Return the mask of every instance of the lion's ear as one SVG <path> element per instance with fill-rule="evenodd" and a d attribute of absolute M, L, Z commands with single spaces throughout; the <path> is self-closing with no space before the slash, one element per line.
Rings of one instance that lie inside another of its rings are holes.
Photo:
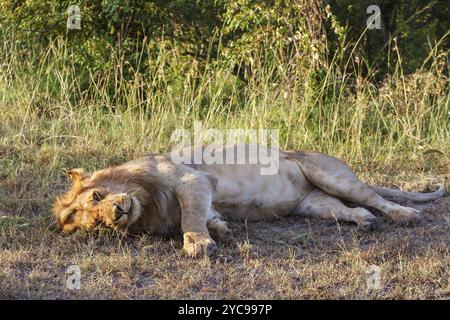
<path fill-rule="evenodd" d="M 68 174 L 72 181 L 72 184 L 76 184 L 87 178 L 88 176 L 84 171 L 84 169 L 80 168 L 74 168 L 76 169 L 69 170 L 67 174 Z"/>

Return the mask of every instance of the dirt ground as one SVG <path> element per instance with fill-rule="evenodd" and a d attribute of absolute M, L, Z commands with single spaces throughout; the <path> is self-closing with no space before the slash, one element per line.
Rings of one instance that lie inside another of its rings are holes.
<path fill-rule="evenodd" d="M 448 194 L 442 198 L 426 204 L 402 203 L 422 209 L 425 221 L 415 227 L 402 227 L 394 225 L 375 211 L 381 222 L 380 230 L 367 233 L 357 230 L 354 225 L 332 221 L 294 217 L 272 222 L 230 222 L 236 237 L 236 244 L 229 246 L 220 245 L 215 256 L 198 259 L 191 259 L 182 255 L 182 236 L 168 240 L 148 236 L 138 237 L 127 237 L 109 230 L 101 230 L 88 234 L 80 232 L 66 237 L 57 233 L 49 213 L 16 215 L 1 210 L 0 227 L 0 298 L 13 299 L 90 299 L 176 299 L 180 298 L 205 299 L 450 299 L 450 198 Z M 67 282 L 72 273 L 69 265 L 76 265 L 81 273 L 79 289 L 68 289 Z M 372 265 L 379 268 L 379 286 L 368 285 Z M 50 204 L 51 196 L 43 201 Z"/>

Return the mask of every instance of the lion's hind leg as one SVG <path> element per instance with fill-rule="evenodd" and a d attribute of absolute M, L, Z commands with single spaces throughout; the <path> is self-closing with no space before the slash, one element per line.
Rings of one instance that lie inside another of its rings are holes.
<path fill-rule="evenodd" d="M 346 206 L 338 199 L 325 193 L 319 189 L 315 189 L 304 199 L 296 209 L 294 213 L 295 214 L 306 216 L 311 216 L 340 221 L 352 222 L 357 223 L 358 227 L 364 230 L 370 230 L 376 228 L 376 217 L 367 210 L 363 208 L 350 208 Z"/>
<path fill-rule="evenodd" d="M 207 227 L 212 237 L 216 239 L 221 242 L 228 243 L 232 242 L 234 238 L 231 229 L 229 229 L 227 222 L 222 220 L 222 215 L 218 212 L 212 208 L 211 208 L 208 213 Z"/>
<path fill-rule="evenodd" d="M 417 222 L 422 219 L 419 211 L 413 208 L 402 206 L 384 199 L 362 182 L 357 177 L 344 162 L 336 158 L 320 153 L 299 153 L 292 156 L 298 160 L 300 166 L 307 179 L 314 185 L 328 194 L 341 199 L 347 200 L 370 207 L 376 208 L 389 217 L 395 222 L 405 224 Z"/>

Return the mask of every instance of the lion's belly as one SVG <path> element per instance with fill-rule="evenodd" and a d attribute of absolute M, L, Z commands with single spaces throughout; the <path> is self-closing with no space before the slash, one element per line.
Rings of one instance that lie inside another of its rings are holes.
<path fill-rule="evenodd" d="M 201 166 L 200 170 L 204 171 L 218 179 L 217 183 L 216 190 L 213 196 L 213 203 L 216 210 L 229 217 L 241 219 L 268 219 L 285 216 L 292 212 L 308 192 L 311 187 L 296 163 L 290 160 L 285 159 L 281 159 L 279 172 L 274 175 L 261 175 L 260 167 L 257 165 L 209 165 Z"/>

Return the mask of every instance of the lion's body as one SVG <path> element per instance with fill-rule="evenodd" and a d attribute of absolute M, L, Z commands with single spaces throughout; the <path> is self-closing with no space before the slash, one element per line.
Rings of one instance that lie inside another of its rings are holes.
<path fill-rule="evenodd" d="M 286 216 L 292 213 L 297 207 L 306 195 L 311 191 L 313 187 L 305 177 L 296 160 L 290 157 L 285 153 L 281 152 L 279 158 L 279 169 L 277 173 L 272 175 L 261 175 L 261 163 L 253 164 L 203 164 L 195 165 L 195 169 L 205 173 L 209 176 L 214 177 L 216 182 L 214 187 L 212 201 L 214 208 L 222 214 L 228 217 L 238 219 L 263 220 L 273 219 Z"/>
<path fill-rule="evenodd" d="M 376 218 L 365 208 L 348 208 L 338 199 L 343 199 L 375 208 L 398 222 L 412 222 L 421 219 L 417 209 L 404 207 L 384 199 L 359 180 L 341 160 L 320 153 L 308 152 L 286 153 L 273 148 L 279 155 L 276 159 L 277 172 L 270 175 L 262 175 L 260 170 L 268 165 L 259 161 L 252 162 L 254 149 L 245 146 L 246 158 L 242 164 L 208 164 L 204 162 L 189 164 L 175 163 L 170 154 L 149 155 L 122 165 L 98 171 L 91 176 L 84 175 L 81 171 L 73 171 L 74 186 L 70 192 L 57 200 L 54 209 L 58 222 L 67 232 L 79 228 L 89 228 L 99 221 L 109 226 L 126 228 L 131 233 L 147 232 L 165 235 L 181 227 L 184 237 L 184 248 L 191 255 L 197 255 L 215 243 L 209 236 L 210 232 L 220 240 L 229 240 L 232 235 L 222 217 L 257 220 L 264 220 L 282 217 L 291 214 L 316 216 L 354 222 L 363 228 L 372 228 Z M 441 197 L 445 191 L 441 190 L 428 194 L 419 194 L 387 189 L 377 189 L 379 193 L 423 201 Z M 216 147 L 215 151 L 223 154 L 235 150 L 236 146 Z M 202 151 L 202 147 L 188 147 L 183 152 Z M 267 154 L 269 150 L 258 147 Z"/>

